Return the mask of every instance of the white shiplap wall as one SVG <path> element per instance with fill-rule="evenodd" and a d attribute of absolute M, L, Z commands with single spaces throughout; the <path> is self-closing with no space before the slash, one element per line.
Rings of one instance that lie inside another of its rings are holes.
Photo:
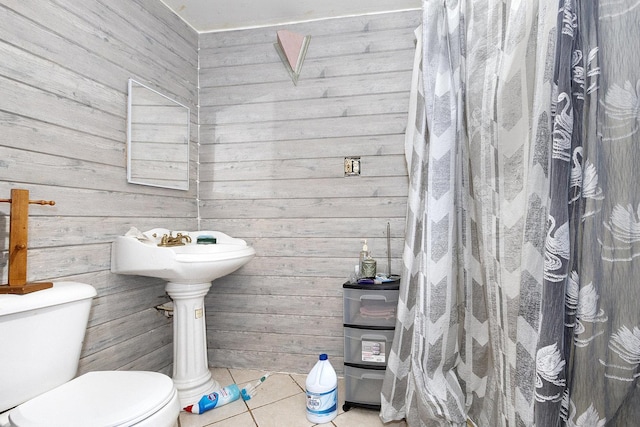
<path fill-rule="evenodd" d="M 321 351 L 329 354 L 337 370 L 342 371 L 343 334 L 342 325 L 342 285 L 357 262 L 361 239 L 366 238 L 381 271 L 386 271 L 386 224 L 391 223 L 393 272 L 398 273 L 402 251 L 408 180 L 404 157 L 404 132 L 406 127 L 415 31 L 421 18 L 419 10 L 376 15 L 333 19 L 282 27 L 312 37 L 298 85 L 294 87 L 274 48 L 277 27 L 200 35 L 200 208 L 202 229 L 216 229 L 246 240 L 257 249 L 257 257 L 235 274 L 216 281 L 206 300 L 209 354 L 211 365 L 307 373 Z M 361 156 L 362 176 L 344 177 L 345 156 Z"/>
<path fill-rule="evenodd" d="M 134 225 L 144 230 L 157 225 L 177 230 L 197 228 L 196 180 L 197 148 L 197 35 L 160 2 L 149 0 L 0 0 L 0 172 L 0 198 L 9 198 L 11 188 L 28 188 L 32 199 L 55 200 L 55 207 L 30 206 L 28 274 L 30 280 L 78 280 L 95 286 L 99 294 L 94 302 L 82 356 L 80 372 L 101 369 L 145 369 L 170 372 L 172 360 L 172 323 L 152 307 L 166 301 L 163 282 L 139 277 L 114 275 L 109 272 L 111 241 Z M 191 108 L 191 187 L 188 192 L 133 185 L 126 182 L 125 156 L 127 80 L 131 77 L 156 88 Z M 0 203 L 0 222 L 2 261 L 2 282 L 6 284 L 9 212 L 10 204 Z"/>
<path fill-rule="evenodd" d="M 298 87 L 293 86 L 274 49 L 275 28 L 200 35 L 200 72 L 198 76 L 198 35 L 158 2 L 149 0 L 108 0 L 74 1 L 0 0 L 0 153 L 0 198 L 9 198 L 11 188 L 28 188 L 33 199 L 55 199 L 55 207 L 30 207 L 29 280 L 80 280 L 97 288 L 81 363 L 81 372 L 99 369 L 146 369 L 171 372 L 171 323 L 152 307 L 167 300 L 162 281 L 109 273 L 111 241 L 131 226 L 193 229 L 198 226 L 196 185 L 198 77 L 201 85 L 200 209 L 202 229 L 216 229 L 250 241 L 259 255 L 238 273 L 217 281 L 206 302 L 211 365 L 306 372 L 320 352 L 328 352 L 339 370 L 342 358 L 342 285 L 356 261 L 361 238 L 367 238 L 381 269 L 386 268 L 385 223 L 391 222 L 394 273 L 398 271 L 404 225 L 407 179 L 403 156 L 403 144 L 413 52 L 413 31 L 421 19 L 418 11 L 329 20 L 285 27 L 313 37 Z M 169 95 L 192 108 L 191 187 L 187 193 L 125 183 L 126 81 L 131 76 Z M 0 204 L 2 275 L 5 283 L 9 204 Z M 363 172 L 359 178 L 343 178 L 343 157 L 361 155 Z"/>

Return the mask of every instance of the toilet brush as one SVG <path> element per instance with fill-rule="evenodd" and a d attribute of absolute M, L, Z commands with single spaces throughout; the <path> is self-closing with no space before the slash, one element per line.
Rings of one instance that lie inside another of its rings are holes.
<path fill-rule="evenodd" d="M 257 387 L 261 385 L 270 375 L 270 373 L 267 373 L 254 383 L 253 384 L 249 383 L 244 386 L 241 390 L 241 395 L 244 401 L 250 400 L 254 395 L 255 395 Z"/>

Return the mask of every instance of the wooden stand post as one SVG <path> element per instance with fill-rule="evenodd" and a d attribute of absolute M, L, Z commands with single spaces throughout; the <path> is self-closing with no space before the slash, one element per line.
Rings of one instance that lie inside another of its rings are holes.
<path fill-rule="evenodd" d="M 28 190 L 18 189 L 11 189 L 11 199 L 0 199 L 0 202 L 6 202 L 11 203 L 10 216 L 9 254 L 8 271 L 8 285 L 0 286 L 0 294 L 17 294 L 21 295 L 40 290 L 49 288 L 53 286 L 52 282 L 27 283 L 27 254 L 28 232 L 28 204 L 54 205 L 55 201 L 46 201 L 42 200 L 30 201 Z"/>

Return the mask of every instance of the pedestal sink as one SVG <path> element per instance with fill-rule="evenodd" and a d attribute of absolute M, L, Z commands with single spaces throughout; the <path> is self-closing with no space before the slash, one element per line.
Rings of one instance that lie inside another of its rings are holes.
<path fill-rule="evenodd" d="M 255 256 L 255 250 L 246 244 L 244 240 L 233 238 L 223 233 L 214 231 L 181 232 L 183 245 L 175 246 L 158 246 L 164 236 L 174 236 L 169 229 L 157 228 L 142 233 L 130 231 L 127 235 L 117 237 L 112 246 L 111 269 L 112 273 L 137 275 L 160 278 L 167 281 L 166 290 L 174 302 L 174 314 L 173 318 L 174 342 L 173 380 L 178 391 L 181 408 L 196 402 L 204 395 L 208 394 L 221 386 L 211 376 L 208 365 L 204 298 L 211 286 L 213 280 L 231 273 L 250 261 Z M 201 241 L 211 242 L 210 236 L 216 240 L 215 244 L 197 244 L 199 236 L 208 236 Z"/>

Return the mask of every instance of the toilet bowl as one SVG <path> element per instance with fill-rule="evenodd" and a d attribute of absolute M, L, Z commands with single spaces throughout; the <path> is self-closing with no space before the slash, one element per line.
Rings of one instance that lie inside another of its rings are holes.
<path fill-rule="evenodd" d="M 125 426 L 148 427 L 173 427 L 178 425 L 180 406 L 177 390 L 171 378 L 161 373 L 142 371 L 94 371 L 75 377 L 77 371 L 92 299 L 97 293 L 90 285 L 74 282 L 57 282 L 51 288 L 24 295 L 0 294 L 0 336 L 3 340 L 0 355 L 0 427 L 106 427 Z"/>
<path fill-rule="evenodd" d="M 153 372 L 131 371 L 98 371 L 87 373 L 30 400 L 9 411 L 10 426 L 21 427 L 83 427 L 98 426 L 102 427 L 121 426 L 152 427 L 172 427 L 177 425 L 177 418 L 180 410 L 177 392 L 171 379 L 165 375 Z"/>

